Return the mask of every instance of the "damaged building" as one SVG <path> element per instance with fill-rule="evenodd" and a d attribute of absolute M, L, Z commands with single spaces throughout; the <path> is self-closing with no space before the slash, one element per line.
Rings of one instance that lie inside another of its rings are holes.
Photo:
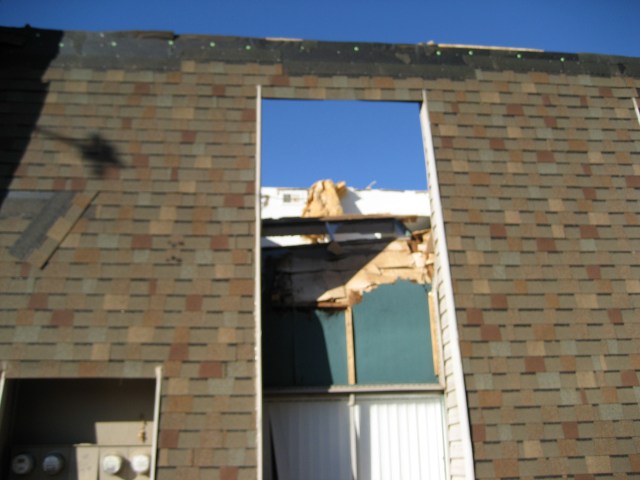
<path fill-rule="evenodd" d="M 360 191 L 339 192 L 347 187 L 326 180 L 316 183 L 309 191 L 301 217 L 269 218 L 290 210 L 280 198 L 297 196 L 295 190 L 267 189 L 262 198 L 285 208 L 265 208 L 263 216 L 262 283 L 262 368 L 264 395 L 265 478 L 350 478 L 355 471 L 362 479 L 401 475 L 407 478 L 444 478 L 444 438 L 437 325 L 429 307 L 434 255 L 428 229 L 411 232 L 407 225 L 428 226 L 427 203 L 412 206 L 421 216 L 393 216 L 393 198 L 402 204 L 420 192 Z M 344 211 L 340 196 L 357 196 L 355 212 Z M 361 212 L 386 208 L 387 214 L 365 214 Z"/>
<path fill-rule="evenodd" d="M 640 306 L 640 170 L 638 164 L 640 62 L 637 58 L 432 44 L 403 45 L 301 41 L 173 34 L 169 32 L 75 32 L 0 27 L 0 384 L 0 477 L 15 480 L 131 480 L 365 479 L 630 478 L 640 473 L 640 345 L 637 325 Z M 310 195 L 261 188 L 261 106 L 264 99 L 413 102 L 424 143 L 429 192 L 401 192 L 402 201 L 384 200 L 382 209 L 343 209 L 368 195 L 339 184 L 320 183 Z M 288 209 L 292 199 L 301 199 L 303 209 Z"/>

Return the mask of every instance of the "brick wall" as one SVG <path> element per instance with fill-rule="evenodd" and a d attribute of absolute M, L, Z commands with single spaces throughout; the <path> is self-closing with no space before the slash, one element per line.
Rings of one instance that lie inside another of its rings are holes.
<path fill-rule="evenodd" d="M 265 98 L 380 100 L 421 102 L 423 89 L 428 91 L 444 221 L 456 306 L 456 315 L 441 308 L 445 354 L 450 354 L 448 329 L 458 328 L 471 420 L 477 478 L 518 478 L 610 474 L 622 478 L 640 466 L 634 447 L 640 418 L 637 408 L 638 352 L 634 323 L 638 309 L 638 171 L 635 158 L 640 132 L 631 103 L 640 69 L 636 60 L 526 53 L 524 60 L 513 52 L 441 50 L 436 46 L 401 46 L 289 42 L 213 37 L 180 37 L 159 33 L 69 33 L 4 29 L 3 38 L 0 109 L 3 181 L 12 191 L 73 193 L 73 205 L 44 233 L 38 248 L 21 260 L 9 251 L 30 223 L 23 218 L 2 219 L 0 262 L 0 355 L 7 378 L 153 378 L 156 366 L 163 367 L 158 479 L 256 479 L 256 414 L 254 293 L 255 160 L 257 84 Z M 446 388 L 452 476 L 463 476 L 454 387 L 450 376 Z"/>

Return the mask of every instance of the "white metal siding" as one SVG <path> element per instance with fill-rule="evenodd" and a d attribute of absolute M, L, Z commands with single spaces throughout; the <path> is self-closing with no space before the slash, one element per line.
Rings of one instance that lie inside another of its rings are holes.
<path fill-rule="evenodd" d="M 420 115 L 428 176 L 432 231 L 435 249 L 435 269 L 434 288 L 436 293 L 438 314 L 440 320 L 443 346 L 446 408 L 445 419 L 446 417 L 449 464 L 448 468 L 451 479 L 470 480 L 475 478 L 471 435 L 466 400 L 464 378 L 458 335 L 456 314 L 448 258 L 448 252 L 435 156 L 427 103 L 427 92 L 423 90 L 423 101 L 420 111 Z"/>
<path fill-rule="evenodd" d="M 439 480 L 445 478 L 445 445 L 443 431 L 442 397 L 438 395 L 356 395 L 353 419 L 356 434 L 354 450 L 357 454 L 357 471 L 354 476 L 359 480 Z M 352 478 L 351 468 L 350 423 L 348 398 L 315 401 L 293 400 L 269 401 L 266 406 L 273 443 L 273 450 L 279 480 L 344 480 Z M 271 479 L 270 472 L 267 467 L 264 478 Z"/>
<path fill-rule="evenodd" d="M 380 397 L 359 399 L 357 403 L 356 428 L 358 440 L 358 479 L 363 480 L 389 480 L 393 479 L 414 480 L 434 480 L 444 479 L 445 465 L 445 455 L 442 420 L 442 405 L 440 396 L 411 396 L 407 397 Z"/>
<path fill-rule="evenodd" d="M 283 401 L 281 402 L 269 402 L 267 407 L 274 449 L 278 480 L 334 480 L 351 478 L 351 466 L 349 432 L 349 408 L 346 401 Z M 268 474 L 264 478 L 270 478 Z"/>

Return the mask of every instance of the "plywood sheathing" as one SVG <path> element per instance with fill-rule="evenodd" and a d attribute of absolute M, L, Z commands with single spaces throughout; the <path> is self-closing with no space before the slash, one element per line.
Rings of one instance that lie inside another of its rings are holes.
<path fill-rule="evenodd" d="M 323 245 L 291 249 L 274 264 L 275 278 L 274 297 L 277 303 L 289 305 L 311 305 L 345 307 L 359 302 L 363 293 L 371 291 L 380 285 L 393 283 L 398 280 L 407 280 L 422 284 L 430 283 L 432 276 L 433 254 L 430 247 L 430 232 L 424 231 L 408 239 L 362 241 L 341 243 L 341 252 L 337 257 Z"/>

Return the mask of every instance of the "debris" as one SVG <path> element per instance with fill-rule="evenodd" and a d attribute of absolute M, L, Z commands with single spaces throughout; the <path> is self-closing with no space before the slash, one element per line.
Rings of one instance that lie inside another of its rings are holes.
<path fill-rule="evenodd" d="M 331 179 L 326 179 L 315 182 L 309 189 L 307 201 L 302 213 L 301 217 L 314 217 L 339 216 L 343 214 L 343 209 L 340 200 L 347 192 L 346 182 L 342 181 L 336 184 Z"/>
<path fill-rule="evenodd" d="M 399 280 L 406 280 L 421 284 L 432 283 L 434 256 L 430 247 L 431 237 L 429 230 L 424 230 L 407 238 L 399 238 L 391 241 L 383 239 L 340 243 L 339 252 L 330 244 L 321 244 L 299 248 L 283 248 L 272 265 L 273 270 L 269 274 L 277 288 L 277 295 L 272 297 L 273 302 L 280 305 L 309 306 L 332 305 L 345 307 L 359 303 L 364 292 L 372 291 L 381 285 L 394 283 Z"/>

